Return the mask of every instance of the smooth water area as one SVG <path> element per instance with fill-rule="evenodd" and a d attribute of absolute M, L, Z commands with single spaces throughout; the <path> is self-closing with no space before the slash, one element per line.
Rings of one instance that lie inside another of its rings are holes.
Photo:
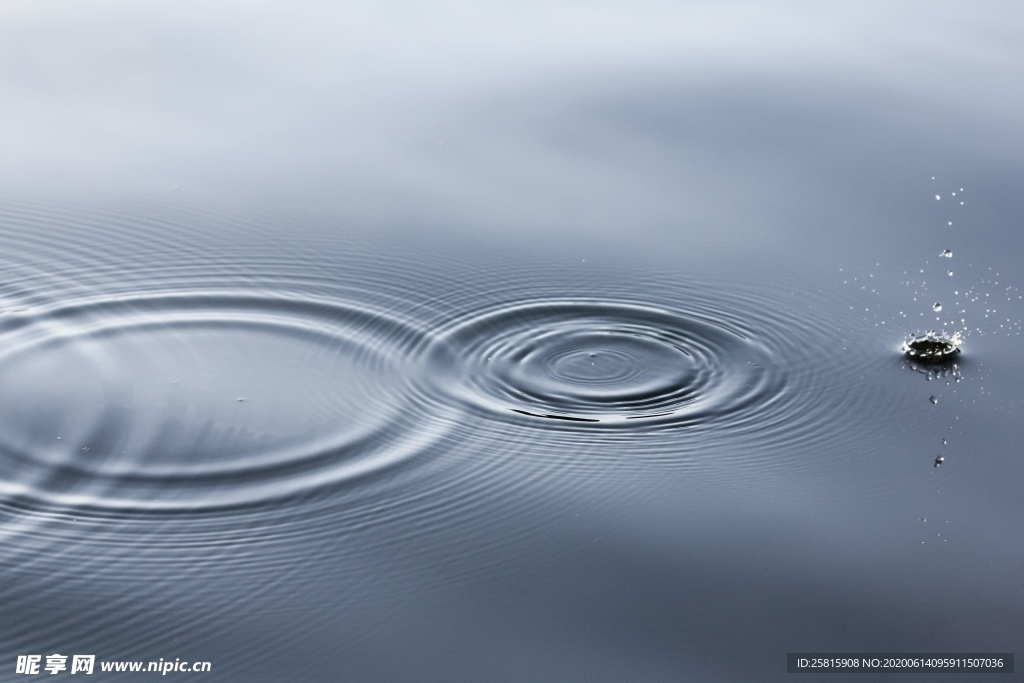
<path fill-rule="evenodd" d="M 209 659 L 208 681 L 784 681 L 786 652 L 1013 651 L 1024 657 L 1024 565 L 1021 436 L 1024 305 L 1021 80 L 1021 9 L 996 3 L 975 14 L 959 3 L 767 8 L 687 4 L 348 5 L 134 4 L 117 0 L 88 8 L 16 3 L 0 11 L 5 105 L 0 191 L 0 667 L 6 681 L 17 653 L 96 653 L 98 659 Z M 904 339 L 929 330 L 963 333 L 961 352 L 942 364 L 903 355 Z"/>

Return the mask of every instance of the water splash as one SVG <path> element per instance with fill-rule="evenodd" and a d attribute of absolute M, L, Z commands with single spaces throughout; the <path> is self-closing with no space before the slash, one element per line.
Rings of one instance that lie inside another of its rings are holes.
<path fill-rule="evenodd" d="M 951 333 L 931 331 L 908 335 L 902 344 L 902 351 L 909 357 L 921 361 L 937 361 L 948 360 L 960 352 L 963 341 L 962 335 L 959 331 Z"/>

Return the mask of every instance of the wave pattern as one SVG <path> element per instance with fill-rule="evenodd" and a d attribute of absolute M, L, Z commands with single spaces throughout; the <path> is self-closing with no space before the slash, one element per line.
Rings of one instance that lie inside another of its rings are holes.
<path fill-rule="evenodd" d="M 457 388 L 454 398 L 492 410 L 503 418 L 510 412 L 537 417 L 643 430 L 644 425 L 631 421 L 700 425 L 715 415 L 727 416 L 768 401 L 785 385 L 782 373 L 773 373 L 768 350 L 736 329 L 702 317 L 655 307 L 610 301 L 576 300 L 516 303 L 474 317 L 442 335 L 431 363 L 443 367 L 450 378 L 438 384 Z"/>
<path fill-rule="evenodd" d="M 805 467 L 853 440 L 870 447 L 870 425 L 887 417 L 869 392 L 849 391 L 849 376 L 892 360 L 852 330 L 837 331 L 829 318 L 835 302 L 796 288 L 751 286 L 665 271 L 593 266 L 554 254 L 515 259 L 466 259 L 425 245 L 386 245 L 355 238 L 339 239 L 337 226 L 303 226 L 303 240 L 289 242 L 271 218 L 230 217 L 166 206 L 139 215 L 9 204 L 0 211 L 0 234 L 11 247 L 2 258 L 7 276 L 0 286 L 0 400 L 10 408 L 0 415 L 0 508 L 11 534 L 29 530 L 55 543 L 89 529 L 91 543 L 118 549 L 145 535 L 168 567 L 192 555 L 162 556 L 160 548 L 219 549 L 240 541 L 266 548 L 246 562 L 275 563 L 275 549 L 388 527 L 388 545 L 438 527 L 488 547 L 511 543 L 528 531 L 502 529 L 503 520 L 525 508 L 557 512 L 579 494 L 623 496 L 631 477 L 682 467 L 725 481 L 736 476 Z M 372 535 L 361 542 L 368 553 L 379 544 Z M 847 351 L 832 353 L 841 335 Z"/>
<path fill-rule="evenodd" d="M 827 318 L 832 303 L 812 293 L 784 288 L 755 287 L 654 273 L 613 289 L 595 282 L 575 296 L 565 296 L 573 274 L 538 276 L 544 269 L 535 265 L 526 272 L 510 273 L 487 288 L 465 289 L 448 299 L 450 313 L 433 324 L 428 360 L 428 383 L 419 385 L 430 401 L 455 404 L 491 438 L 506 439 L 520 429 L 529 454 L 571 461 L 573 455 L 585 451 L 590 466 L 605 467 L 611 462 L 660 463 L 725 472 L 738 466 L 765 470 L 808 462 L 808 452 L 821 453 L 847 439 L 859 439 L 866 449 L 873 438 L 862 428 L 885 420 L 884 407 L 866 392 L 849 391 L 848 378 L 891 360 L 857 330 L 837 331 Z"/>
<path fill-rule="evenodd" d="M 81 642 L 84 634 L 102 634 L 96 651 L 159 652 L 175 630 L 205 641 L 231 632 L 250 608 L 292 610 L 296 584 L 331 592 L 331 610 L 303 609 L 302 626 L 269 640 L 248 640 L 225 646 L 217 664 L 236 676 L 281 651 L 337 629 L 337 615 L 358 613 L 360 596 L 384 590 L 395 605 L 511 570 L 509 553 L 534 557 L 540 570 L 551 551 L 591 544 L 592 535 L 564 538 L 562 523 L 589 510 L 619 509 L 674 474 L 720 488 L 788 478 L 855 451 L 866 452 L 896 413 L 855 380 L 903 360 L 861 330 L 835 327 L 836 302 L 800 287 L 749 285 L 645 266 L 583 263 L 575 254 L 467 253 L 423 240 L 398 245 L 327 223 L 292 227 L 270 216 L 223 215 L 179 207 L 126 207 L 124 212 L 0 202 L 0 406 L 0 539 L 4 544 L 0 600 L 12 613 L 29 616 L 0 626 L 0 639 L 30 652 L 41 642 Z"/>
<path fill-rule="evenodd" d="M 385 313 L 335 302 L 246 296 L 211 291 L 98 300 L 27 311 L 6 317 L 0 333 L 0 398 L 15 407 L 4 414 L 0 442 L 8 470 L 18 475 L 3 483 L 6 495 L 41 498 L 44 502 L 124 511 L 196 509 L 260 504 L 347 482 L 398 463 L 421 450 L 441 432 L 419 422 L 416 409 L 407 403 L 405 385 L 414 374 L 407 354 L 423 332 Z"/>

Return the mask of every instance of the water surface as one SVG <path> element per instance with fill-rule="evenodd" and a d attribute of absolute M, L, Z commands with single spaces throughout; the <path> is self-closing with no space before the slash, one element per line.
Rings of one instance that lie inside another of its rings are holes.
<path fill-rule="evenodd" d="M 1022 335 L 1021 200 L 1020 10 L 1008 3 L 972 13 L 956 3 L 830 7 L 642 3 L 491 6 L 161 4 L 113 3 L 70 8 L 18 2 L 0 11 L 6 109 L 0 182 L 0 502 L 3 667 L 21 653 L 94 652 L 101 659 L 210 659 L 209 681 L 784 680 L 786 651 L 1024 651 L 1024 548 L 1020 541 Z M 966 331 L 956 367 L 914 364 L 899 352 L 906 333 L 934 329 Z"/>

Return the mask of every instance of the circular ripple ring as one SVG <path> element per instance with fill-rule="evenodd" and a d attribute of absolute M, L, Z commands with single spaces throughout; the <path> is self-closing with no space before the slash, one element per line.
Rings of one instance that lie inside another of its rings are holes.
<path fill-rule="evenodd" d="M 415 325 L 372 309 L 338 302 L 194 292 L 93 300 L 22 312 L 5 318 L 0 334 L 4 342 L 0 362 L 0 400 L 13 407 L 0 418 L 0 458 L 11 475 L 0 486 L 5 494 L 49 504 L 135 511 L 178 511 L 256 505 L 332 487 L 396 466 L 422 451 L 440 432 L 444 423 L 428 419 L 409 391 L 413 350 L 424 335 Z M 253 373 L 253 359 L 263 359 L 259 373 Z"/>

